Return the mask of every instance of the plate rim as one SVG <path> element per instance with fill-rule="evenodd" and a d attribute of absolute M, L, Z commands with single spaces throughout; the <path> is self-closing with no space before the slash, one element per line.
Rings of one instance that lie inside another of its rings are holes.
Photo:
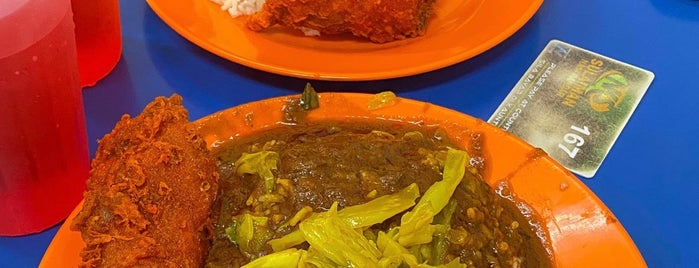
<path fill-rule="evenodd" d="M 298 78 L 329 81 L 365 81 L 390 79 L 411 76 L 438 70 L 470 59 L 479 55 L 501 43 L 517 32 L 532 18 L 543 4 L 544 0 L 526 0 L 528 4 L 517 17 L 513 17 L 512 23 L 490 36 L 487 40 L 467 49 L 462 49 L 457 53 L 437 59 L 426 59 L 416 65 L 406 66 L 399 69 L 390 69 L 362 72 L 328 72 L 305 70 L 298 70 L 278 64 L 263 62 L 249 58 L 206 40 L 188 27 L 182 25 L 160 6 L 167 0 L 146 0 L 147 4 L 162 21 L 182 37 L 197 46 L 226 60 L 254 69 L 280 75 Z M 208 0 L 184 0 L 188 1 L 194 1 L 209 2 L 196 4 L 201 5 L 206 4 L 219 5 Z M 481 4 L 488 5 L 493 1 L 484 0 Z M 220 13 L 227 13 L 224 9 Z"/>

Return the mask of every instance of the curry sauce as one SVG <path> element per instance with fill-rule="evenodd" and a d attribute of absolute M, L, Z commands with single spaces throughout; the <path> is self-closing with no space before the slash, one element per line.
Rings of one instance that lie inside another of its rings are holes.
<path fill-rule="evenodd" d="M 207 267 L 238 267 L 274 251 L 269 241 L 295 232 L 299 221 L 314 213 L 326 211 L 335 203 L 338 209 L 365 203 L 385 195 L 394 194 L 415 183 L 421 195 L 436 182 L 442 180 L 445 157 L 449 148 L 456 147 L 442 133 L 438 127 L 420 127 L 409 124 L 386 123 L 348 124 L 336 122 L 326 122 L 307 125 L 282 126 L 255 137 L 240 139 L 215 150 L 221 177 L 219 197 L 213 210 L 214 218 L 213 241 L 208 254 Z M 450 228 L 433 235 L 431 244 L 438 247 L 411 247 L 418 262 L 432 265 L 445 264 L 455 260 L 467 267 L 553 267 L 548 247 L 537 234 L 536 219 L 525 217 L 513 202 L 500 196 L 482 180 L 479 174 L 486 161 L 472 161 L 444 210 L 434 217 L 433 223 L 440 221 Z M 239 173 L 245 164 L 241 159 L 255 155 L 271 166 L 270 173 L 266 175 Z M 379 230 L 389 230 L 401 224 L 400 213 L 379 224 L 363 229 L 363 235 L 374 243 Z M 236 240 L 240 235 L 230 231 L 247 223 L 258 238 L 242 245 Z M 307 250 L 307 242 L 294 247 Z"/>

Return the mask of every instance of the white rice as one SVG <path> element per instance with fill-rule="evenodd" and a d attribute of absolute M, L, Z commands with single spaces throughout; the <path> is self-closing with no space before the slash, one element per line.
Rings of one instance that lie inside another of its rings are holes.
<path fill-rule="evenodd" d="M 299 27 L 299 29 L 303 32 L 305 36 L 320 36 L 320 32 L 317 30 L 311 28 L 305 27 Z"/>
<path fill-rule="evenodd" d="M 263 5 L 265 4 L 265 0 L 210 0 L 221 6 L 221 10 L 225 10 L 233 17 L 237 17 L 243 15 L 251 15 L 256 13 L 261 10 Z M 306 36 L 320 36 L 320 32 L 317 30 L 305 27 L 298 27 Z"/>
<path fill-rule="evenodd" d="M 222 10 L 226 10 L 232 17 L 236 17 L 242 15 L 251 15 L 261 10 L 266 0 L 210 0 L 220 5 Z"/>

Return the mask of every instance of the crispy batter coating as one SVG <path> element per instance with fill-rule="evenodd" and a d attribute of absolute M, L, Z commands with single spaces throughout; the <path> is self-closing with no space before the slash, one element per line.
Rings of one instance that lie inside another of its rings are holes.
<path fill-rule="evenodd" d="M 308 28 L 317 30 L 322 34 L 335 34 L 349 32 L 356 36 L 367 38 L 376 43 L 383 43 L 418 36 L 424 33 L 432 8 L 435 0 L 365 0 L 361 1 L 353 0 L 267 0 L 261 11 L 253 15 L 248 22 L 248 27 L 255 31 L 261 31 L 276 24 L 298 28 Z"/>
<path fill-rule="evenodd" d="M 218 173 L 215 161 L 208 153 L 205 143 L 196 133 L 193 124 L 188 122 L 188 113 L 181 105 L 181 96 L 174 95 L 170 98 L 159 97 L 149 104 L 139 116 L 132 118 L 125 114 L 112 131 L 99 141 L 99 148 L 93 161 L 82 211 L 74 219 L 71 226 L 72 230 L 80 230 L 86 246 L 81 253 L 83 267 L 202 267 L 209 242 L 211 224 L 209 218 L 210 209 L 218 190 Z"/>

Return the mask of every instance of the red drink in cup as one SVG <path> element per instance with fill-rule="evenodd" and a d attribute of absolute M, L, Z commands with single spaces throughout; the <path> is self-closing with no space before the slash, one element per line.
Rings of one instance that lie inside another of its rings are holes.
<path fill-rule="evenodd" d="M 80 72 L 81 87 L 93 86 L 101 79 L 111 72 L 119 60 L 122 51 L 122 47 L 119 5 L 117 0 L 72 0 L 72 10 L 73 10 L 78 53 L 78 60 Z"/>
<path fill-rule="evenodd" d="M 69 0 L 11 0 L 0 5 L 0 82 L 0 235 L 22 235 L 38 232 L 58 223 L 67 217 L 82 198 L 89 169 L 87 143 L 84 114 L 79 79 L 73 23 Z"/>

